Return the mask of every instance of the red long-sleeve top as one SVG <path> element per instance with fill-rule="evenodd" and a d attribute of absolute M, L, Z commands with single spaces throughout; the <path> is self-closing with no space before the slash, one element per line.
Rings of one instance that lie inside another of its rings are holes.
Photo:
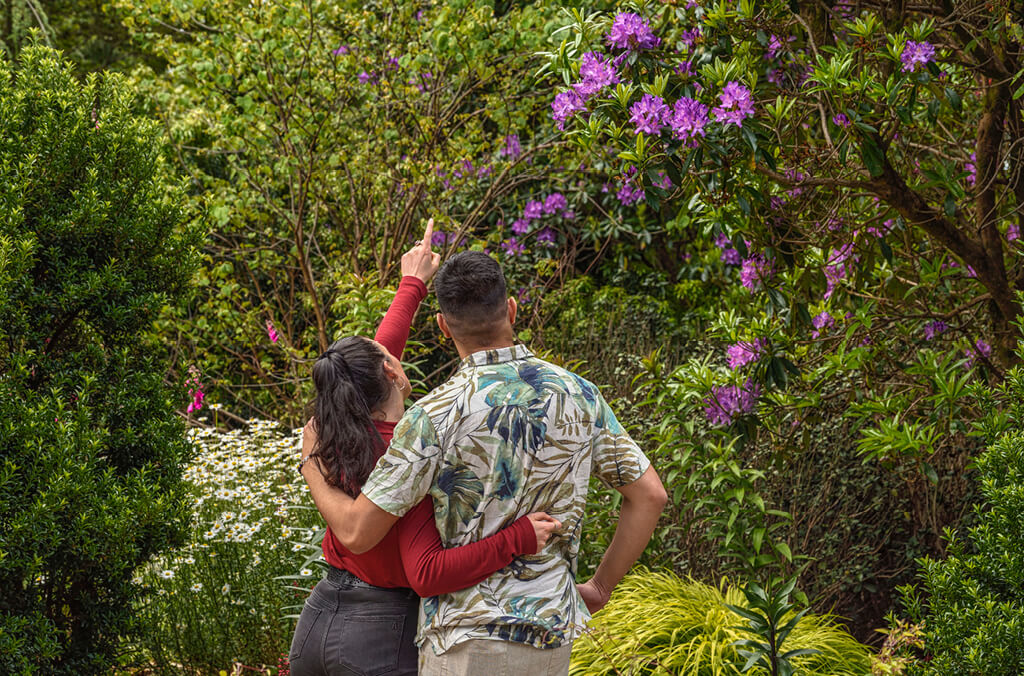
<path fill-rule="evenodd" d="M 411 587 L 419 596 L 433 596 L 458 590 L 479 583 L 521 554 L 535 554 L 537 545 L 533 527 L 525 516 L 493 535 L 468 545 L 446 549 L 442 544 L 434 519 L 433 502 L 429 496 L 402 517 L 377 546 L 363 554 L 355 554 L 346 549 L 328 528 L 322 544 L 325 559 L 333 566 L 347 570 L 366 582 L 382 587 Z M 414 314 L 427 292 L 425 284 L 415 276 L 404 276 L 395 296 L 374 338 L 400 360 L 404 351 Z M 374 425 L 386 443 L 391 440 L 396 422 L 375 421 Z"/>

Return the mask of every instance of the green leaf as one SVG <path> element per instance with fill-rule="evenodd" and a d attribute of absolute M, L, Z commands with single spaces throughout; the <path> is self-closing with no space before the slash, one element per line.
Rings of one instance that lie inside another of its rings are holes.
<path fill-rule="evenodd" d="M 884 172 L 884 165 L 885 159 L 884 154 L 873 138 L 867 136 L 863 136 L 860 148 L 862 158 L 865 165 L 872 177 L 876 177 L 881 176 Z"/>

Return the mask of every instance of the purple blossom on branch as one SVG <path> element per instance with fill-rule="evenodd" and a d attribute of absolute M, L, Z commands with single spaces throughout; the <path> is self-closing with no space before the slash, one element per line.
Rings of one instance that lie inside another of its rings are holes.
<path fill-rule="evenodd" d="M 554 246 L 556 239 L 554 230 L 549 227 L 544 227 L 541 231 L 537 233 L 536 240 L 539 243 L 543 243 L 549 246 Z"/>
<path fill-rule="evenodd" d="M 581 57 L 580 66 L 580 72 L 581 82 L 573 85 L 574 90 L 585 99 L 591 97 L 605 87 L 618 83 L 619 79 L 614 64 L 606 60 L 603 54 L 596 52 L 587 52 Z"/>
<path fill-rule="evenodd" d="M 756 254 L 743 260 L 740 277 L 742 285 L 751 293 L 755 293 L 764 283 L 770 279 L 773 273 L 773 267 L 771 261 L 762 254 Z"/>
<path fill-rule="evenodd" d="M 515 256 L 524 253 L 527 248 L 514 237 L 511 237 L 500 245 L 506 255 Z"/>
<path fill-rule="evenodd" d="M 623 206 L 630 206 L 639 202 L 645 198 L 645 192 L 642 187 L 633 185 L 631 182 L 627 182 L 616 192 L 616 197 Z"/>
<path fill-rule="evenodd" d="M 977 177 L 976 157 L 976 153 L 972 152 L 970 156 L 970 161 L 965 164 L 965 169 L 968 174 L 966 182 L 969 187 L 974 187 L 976 183 Z"/>
<path fill-rule="evenodd" d="M 525 218 L 519 218 L 512 223 L 511 228 L 512 232 L 518 235 L 524 234 L 529 231 L 530 225 L 530 221 Z"/>
<path fill-rule="evenodd" d="M 585 100 L 575 91 L 570 90 L 557 94 L 552 104 L 552 119 L 556 122 L 559 129 L 563 131 L 565 122 L 576 113 L 586 109 Z"/>
<path fill-rule="evenodd" d="M 748 88 L 736 81 L 731 81 L 726 84 L 720 97 L 720 105 L 712 110 L 717 120 L 726 125 L 730 123 L 740 127 L 744 119 L 753 115 L 754 109 L 751 97 L 751 93 Z"/>
<path fill-rule="evenodd" d="M 713 387 L 711 392 L 704 400 L 705 414 L 708 421 L 715 425 L 727 425 L 739 417 L 753 412 L 761 392 L 759 385 L 748 379 L 744 385 L 729 385 Z"/>
<path fill-rule="evenodd" d="M 836 113 L 832 119 L 833 123 L 840 127 L 845 128 L 849 127 L 851 123 L 847 115 L 843 113 Z"/>
<path fill-rule="evenodd" d="M 907 41 L 900 56 L 903 72 L 916 72 L 918 65 L 925 65 L 934 60 L 935 52 L 935 47 L 930 43 L 926 41 L 917 42 L 911 41 Z"/>
<path fill-rule="evenodd" d="M 708 121 L 708 107 L 695 99 L 687 97 L 682 97 L 675 102 L 671 116 L 667 119 L 676 139 L 696 143 L 696 136 L 706 136 L 705 127 Z"/>
<path fill-rule="evenodd" d="M 516 159 L 522 154 L 522 150 L 519 138 L 517 134 L 511 134 L 504 137 L 505 145 L 499 151 L 500 156 L 508 157 L 512 160 Z"/>
<path fill-rule="evenodd" d="M 1012 223 L 1008 225 L 1006 235 L 1006 239 L 1011 242 L 1020 239 L 1020 230 L 1017 224 Z"/>
<path fill-rule="evenodd" d="M 523 217 L 531 221 L 538 219 L 544 214 L 544 203 L 538 200 L 528 201 L 523 211 Z"/>
<path fill-rule="evenodd" d="M 731 369 L 736 370 L 750 363 L 757 361 L 764 353 L 767 347 L 767 341 L 762 338 L 758 338 L 753 341 L 740 341 L 731 346 L 727 350 L 728 364 Z"/>
<path fill-rule="evenodd" d="M 660 39 L 654 35 L 648 23 L 636 13 L 623 12 L 616 15 L 611 28 L 607 36 L 608 43 L 614 47 L 625 50 L 652 49 L 660 45 Z"/>
<path fill-rule="evenodd" d="M 546 197 L 543 206 L 543 214 L 548 215 L 553 214 L 557 211 L 566 209 L 567 205 L 567 199 L 560 193 L 552 193 Z"/>
<path fill-rule="evenodd" d="M 923 331 L 925 340 L 931 341 L 944 332 L 950 327 L 942 320 L 935 320 L 925 325 Z"/>
<path fill-rule="evenodd" d="M 812 320 L 812 324 L 814 328 L 812 332 L 811 337 L 815 339 L 818 338 L 825 333 L 825 330 L 835 326 L 835 320 L 828 311 L 824 311 L 816 315 Z"/>
<path fill-rule="evenodd" d="M 331 52 L 335 55 L 344 55 L 349 53 L 350 49 L 347 45 L 343 44 Z"/>
<path fill-rule="evenodd" d="M 650 94 L 644 94 L 640 101 L 634 102 L 630 108 L 631 115 L 630 120 L 635 126 L 635 133 L 638 134 L 642 132 L 653 135 L 658 135 L 668 121 L 671 114 L 671 110 L 661 97 Z"/>
<path fill-rule="evenodd" d="M 965 364 L 965 368 L 971 368 L 979 357 L 987 359 L 991 356 L 992 350 L 991 346 L 982 339 L 977 339 L 974 345 L 966 348 L 965 353 L 967 360 Z"/>

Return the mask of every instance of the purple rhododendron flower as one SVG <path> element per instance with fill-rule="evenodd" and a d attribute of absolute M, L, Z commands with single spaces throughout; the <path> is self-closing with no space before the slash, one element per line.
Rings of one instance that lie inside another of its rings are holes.
<path fill-rule="evenodd" d="M 697 27 L 683 32 L 680 37 L 680 41 L 686 46 L 688 50 L 692 50 L 695 47 L 697 39 L 701 38 L 702 32 L 701 27 L 697 25 Z"/>
<path fill-rule="evenodd" d="M 567 199 L 560 193 L 552 193 L 546 197 L 543 206 L 543 213 L 546 215 L 554 214 L 557 210 L 564 210 L 567 206 Z"/>
<path fill-rule="evenodd" d="M 432 233 L 431 242 L 432 246 L 442 247 L 446 245 L 447 241 L 447 233 L 440 231 L 436 231 Z"/>
<path fill-rule="evenodd" d="M 977 339 L 974 345 L 965 349 L 965 355 L 967 359 L 965 364 L 965 368 L 971 368 L 979 357 L 988 358 L 991 356 L 992 350 L 991 346 L 982 339 Z"/>
<path fill-rule="evenodd" d="M 835 320 L 828 311 L 824 311 L 816 315 L 812 320 L 812 324 L 814 328 L 811 335 L 812 338 L 817 338 L 824 334 L 826 329 L 831 328 L 835 326 Z"/>
<path fill-rule="evenodd" d="M 348 46 L 343 44 L 331 52 L 335 55 L 344 55 L 349 53 L 350 49 Z"/>
<path fill-rule="evenodd" d="M 734 370 L 738 369 L 750 363 L 757 361 L 764 353 L 767 347 L 767 341 L 762 338 L 758 338 L 753 341 L 740 341 L 728 348 L 727 353 L 729 367 Z"/>
<path fill-rule="evenodd" d="M 740 275 L 741 283 L 751 293 L 755 293 L 761 286 L 761 285 L 772 277 L 773 267 L 770 260 L 762 254 L 756 254 L 743 261 Z"/>
<path fill-rule="evenodd" d="M 720 105 L 712 110 L 717 120 L 725 124 L 733 124 L 737 126 L 742 126 L 742 121 L 748 117 L 752 116 L 754 111 L 750 90 L 739 82 L 731 81 L 726 84 L 720 97 Z"/>
<path fill-rule="evenodd" d="M 1018 225 L 1010 223 L 1007 228 L 1006 237 L 1007 241 L 1014 241 L 1020 239 L 1020 230 Z"/>
<path fill-rule="evenodd" d="M 965 164 L 965 169 L 968 174 L 966 182 L 969 187 L 975 186 L 977 178 L 976 153 L 972 152 L 970 156 L 970 161 Z"/>
<path fill-rule="evenodd" d="M 945 322 L 940 320 L 936 320 L 926 324 L 923 330 L 924 338 L 929 341 L 932 340 L 950 328 Z"/>
<path fill-rule="evenodd" d="M 911 41 L 907 41 L 901 54 L 902 72 L 916 72 L 918 65 L 925 65 L 934 60 L 935 52 L 935 47 L 930 43 L 926 41 L 917 42 Z"/>
<path fill-rule="evenodd" d="M 644 94 L 640 101 L 635 102 L 630 108 L 631 115 L 630 120 L 635 126 L 635 133 L 638 134 L 642 132 L 654 135 L 658 135 L 667 122 L 671 114 L 671 110 L 661 97 L 650 94 Z"/>
<path fill-rule="evenodd" d="M 708 421 L 715 425 L 727 425 L 740 416 L 751 413 L 755 409 L 760 393 L 760 386 L 748 379 L 743 386 L 736 385 L 714 386 L 710 394 L 704 399 L 705 413 Z"/>
<path fill-rule="evenodd" d="M 826 259 L 826 264 L 824 269 L 827 285 L 826 291 L 824 295 L 824 299 L 828 300 L 832 295 L 839 282 L 846 277 L 851 270 L 852 265 L 848 266 L 847 263 L 853 256 L 853 246 L 850 242 L 837 249 L 831 249 Z"/>
<path fill-rule="evenodd" d="M 511 229 L 515 234 L 520 235 L 525 234 L 529 230 L 530 226 L 530 221 L 525 218 L 519 218 L 514 221 L 511 226 Z"/>
<path fill-rule="evenodd" d="M 847 115 L 843 113 L 838 113 L 833 116 L 832 120 L 835 125 L 845 128 L 849 127 L 851 123 Z"/>
<path fill-rule="evenodd" d="M 692 98 L 683 97 L 675 102 L 671 115 L 668 119 L 668 123 L 677 139 L 684 141 L 692 140 L 696 144 L 695 136 L 706 136 L 705 127 L 708 121 L 708 106 Z"/>
<path fill-rule="evenodd" d="M 630 206 L 636 204 L 645 198 L 645 193 L 642 187 L 636 186 L 627 181 L 616 193 L 616 197 L 623 206 Z"/>
<path fill-rule="evenodd" d="M 517 134 L 511 134 L 504 137 L 505 144 L 503 148 L 499 150 L 499 155 L 515 160 L 522 154 L 522 150 L 519 138 Z"/>
<path fill-rule="evenodd" d="M 614 64 L 606 60 L 603 54 L 596 52 L 587 52 L 581 57 L 580 70 L 581 82 L 573 85 L 574 90 L 584 98 L 589 98 L 607 86 L 613 85 L 620 81 Z"/>
<path fill-rule="evenodd" d="M 738 250 L 733 247 L 730 238 L 724 233 L 720 233 L 716 238 L 715 243 L 721 250 L 721 254 L 720 259 L 724 264 L 737 266 L 742 264 L 742 258 Z"/>
<path fill-rule="evenodd" d="M 576 113 L 586 109 L 585 100 L 575 91 L 569 90 L 557 94 L 552 104 L 552 119 L 556 122 L 559 129 L 564 131 L 564 123 Z"/>
<path fill-rule="evenodd" d="M 660 39 L 654 35 L 648 23 L 636 13 L 623 12 L 616 15 L 611 28 L 607 36 L 608 43 L 614 47 L 625 50 L 650 49 L 657 47 L 660 43 Z"/>
<path fill-rule="evenodd" d="M 774 60 L 778 55 L 784 45 L 782 41 L 778 36 L 774 34 L 770 36 L 766 50 L 765 59 L 770 60 Z"/>
<path fill-rule="evenodd" d="M 538 243 L 544 243 L 550 246 L 555 244 L 555 231 L 549 227 L 544 227 L 537 235 L 536 239 Z"/>
<path fill-rule="evenodd" d="M 506 255 L 512 256 L 521 254 L 526 251 L 525 245 L 519 242 L 515 237 L 511 237 L 506 241 L 501 244 L 501 246 Z"/>
<path fill-rule="evenodd" d="M 543 215 L 544 207 L 543 202 L 536 200 L 531 200 L 525 205 L 523 212 L 523 217 L 532 221 L 538 219 Z"/>

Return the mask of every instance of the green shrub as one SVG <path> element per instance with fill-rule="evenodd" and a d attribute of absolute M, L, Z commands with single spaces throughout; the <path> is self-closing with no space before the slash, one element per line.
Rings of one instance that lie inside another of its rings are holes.
<path fill-rule="evenodd" d="M 1007 432 L 976 460 L 984 502 L 976 507 L 977 525 L 969 529 L 967 538 L 950 536 L 949 556 L 944 560 L 926 559 L 922 561 L 922 588 L 904 587 L 904 599 L 914 621 L 923 621 L 926 652 L 930 657 L 911 672 L 928 676 L 951 674 L 965 675 L 1008 676 L 1024 673 L 1024 548 L 1020 545 L 1024 530 L 1024 431 Z M 925 592 L 927 603 L 923 605 L 918 591 Z"/>
<path fill-rule="evenodd" d="M 133 582 L 150 593 L 136 607 L 144 629 L 131 647 L 133 666 L 154 666 L 163 673 L 216 673 L 239 663 L 251 667 L 274 664 L 287 650 L 295 624 L 282 618 L 285 607 L 301 602 L 320 575 L 315 566 L 304 567 L 288 587 L 278 577 L 294 574 L 310 548 L 319 553 L 320 516 L 312 505 L 305 482 L 295 469 L 301 452 L 301 430 L 286 432 L 274 422 L 251 421 L 246 429 L 220 433 L 212 429 L 193 429 L 188 436 L 196 448 L 196 457 L 183 473 L 194 505 L 192 528 L 186 544 L 161 556 L 139 570 Z"/>
<path fill-rule="evenodd" d="M 132 570 L 155 553 L 179 541 L 188 522 L 180 485 L 181 467 L 189 452 L 181 422 L 174 410 L 184 392 L 165 383 L 167 363 L 158 350 L 141 338 L 163 305 L 183 291 L 192 271 L 194 235 L 180 232 L 182 194 L 169 184 L 161 165 L 159 136 L 154 125 L 131 115 L 132 95 L 120 77 L 92 76 L 81 83 L 53 51 L 33 45 L 23 50 L 15 68 L 0 58 L 0 589 L 0 673 L 85 674 L 108 670 L 121 636 L 132 631 L 131 603 L 141 591 L 131 585 Z"/>
<path fill-rule="evenodd" d="M 574 643 L 570 673 L 574 676 L 595 676 L 609 674 L 652 675 L 686 674 L 692 676 L 732 675 L 741 673 L 747 659 L 740 656 L 734 642 L 752 638 L 744 628 L 748 622 L 725 606 L 750 607 L 741 589 L 729 587 L 724 581 L 719 588 L 689 580 L 683 580 L 671 573 L 641 570 L 626 577 L 616 589 L 611 601 L 590 623 L 591 633 Z M 792 658 L 798 674 L 839 676 L 871 673 L 870 653 L 828 615 L 805 615 L 785 642 L 785 651 L 812 648 L 821 653 Z M 750 674 L 765 674 L 755 668 Z"/>

